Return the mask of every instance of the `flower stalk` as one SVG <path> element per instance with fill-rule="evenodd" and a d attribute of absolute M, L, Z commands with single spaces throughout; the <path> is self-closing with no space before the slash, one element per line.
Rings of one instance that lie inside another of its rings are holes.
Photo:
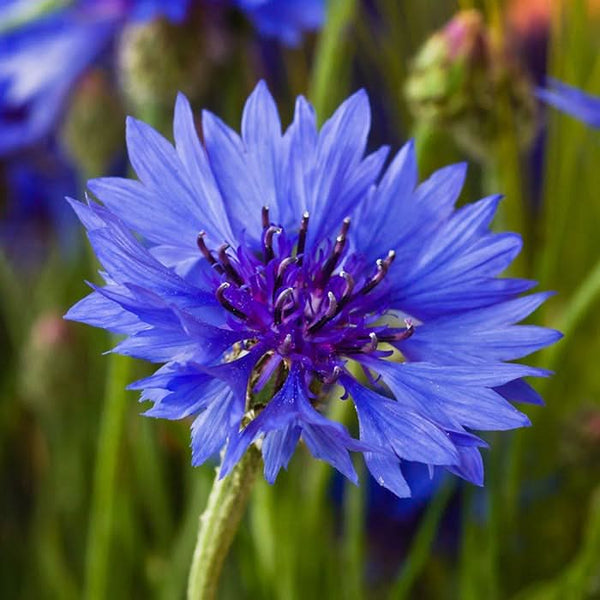
<path fill-rule="evenodd" d="M 187 596 L 188 600 L 212 600 L 216 595 L 221 570 L 229 548 L 233 540 L 246 505 L 261 462 L 261 454 L 257 447 L 252 444 L 244 456 L 228 476 L 221 479 L 216 475 L 206 508 L 199 520 L 199 531 L 189 576 Z"/>
<path fill-rule="evenodd" d="M 108 370 L 104 404 L 99 433 L 96 465 L 95 469 L 86 558 L 86 573 L 84 597 L 89 600 L 99 600 L 105 597 L 108 578 L 109 551 L 113 528 L 114 508 L 116 483 L 119 460 L 119 448 L 122 440 L 127 408 L 127 397 L 126 386 L 131 374 L 132 360 L 128 357 L 112 354 L 110 366 Z"/>

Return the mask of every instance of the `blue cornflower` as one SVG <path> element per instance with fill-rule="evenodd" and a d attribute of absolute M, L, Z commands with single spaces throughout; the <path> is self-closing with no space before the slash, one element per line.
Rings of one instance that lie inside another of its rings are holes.
<path fill-rule="evenodd" d="M 570 115 L 594 128 L 600 128 L 600 97 L 589 95 L 577 88 L 566 84 L 554 79 L 550 79 L 550 85 L 547 89 L 541 88 L 537 89 L 537 94 L 540 99 L 565 113 Z"/>
<path fill-rule="evenodd" d="M 50 132 L 64 107 L 67 97 L 81 74 L 98 56 L 127 22 L 152 19 L 160 15 L 178 22 L 185 16 L 189 0 L 160 1 L 156 0 L 78 0 L 61 9 L 41 11 L 39 17 L 0 34 L 0 156 L 35 143 Z M 33 13 L 32 3 L 15 0 L 0 7 L 0 23 L 19 22 L 19 17 Z"/>
<path fill-rule="evenodd" d="M 78 245 L 78 223 L 68 206 L 60 200 L 76 186 L 76 175 L 61 157 L 59 152 L 52 148 L 44 152 L 6 161 L 0 168 L 0 187 L 6 188 L 0 208 L 0 251 L 17 263 L 19 268 L 36 265 L 49 254 L 49 245 L 53 242 L 57 242 L 61 252 L 67 255 L 74 252 Z"/>
<path fill-rule="evenodd" d="M 401 497 L 411 493 L 402 473 L 403 460 L 441 466 L 475 483 L 482 484 L 483 472 L 479 448 L 486 445 L 472 430 L 503 430 L 529 425 L 529 420 L 508 401 L 541 402 L 523 377 L 548 375 L 544 370 L 507 362 L 524 356 L 557 340 L 561 334 L 545 328 L 515 325 L 544 301 L 548 294 L 521 295 L 535 282 L 498 276 L 521 250 L 521 237 L 512 233 L 490 233 L 489 226 L 500 199 L 497 195 L 455 210 L 465 175 L 464 164 L 444 168 L 419 185 L 413 143 L 406 144 L 384 170 L 389 148 L 365 155 L 371 116 L 367 96 L 362 90 L 345 101 L 319 131 L 313 108 L 299 96 L 292 124 L 283 134 L 276 106 L 264 83 L 259 84 L 245 105 L 240 137 L 209 111 L 202 114 L 203 144 L 198 139 L 190 105 L 181 94 L 176 101 L 173 146 L 149 126 L 130 117 L 127 127 L 128 154 L 140 181 L 105 177 L 88 182 L 90 191 L 104 204 L 72 202 L 103 268 L 104 283 L 70 310 L 67 317 L 127 336 L 113 351 L 162 364 L 155 374 L 130 386 L 155 404 L 146 414 L 171 420 L 192 416 L 192 457 L 196 466 L 226 447 L 220 473 L 228 474 L 250 444 L 260 439 L 266 479 L 272 483 L 301 438 L 312 453 L 356 481 L 348 450 L 363 452 L 369 469 L 378 482 Z M 352 398 L 358 414 L 360 441 L 322 413 L 327 397 Z"/>
<path fill-rule="evenodd" d="M 237 4 L 250 18 L 259 32 L 266 37 L 276 38 L 290 46 L 296 46 L 301 40 L 302 31 L 318 30 L 325 20 L 325 0 L 234 0 Z"/>

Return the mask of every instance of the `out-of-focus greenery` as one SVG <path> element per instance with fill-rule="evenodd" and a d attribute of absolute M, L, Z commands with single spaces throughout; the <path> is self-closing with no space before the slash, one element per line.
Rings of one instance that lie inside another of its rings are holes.
<path fill-rule="evenodd" d="M 489 161 L 472 164 L 463 200 L 471 201 L 493 190 L 506 193 L 501 219 L 524 234 L 526 246 L 516 269 L 558 293 L 537 314 L 534 321 L 566 331 L 566 339 L 536 357 L 537 364 L 556 370 L 556 375 L 538 386 L 548 406 L 529 408 L 533 428 L 490 436 L 492 449 L 486 452 L 487 487 L 476 489 L 447 478 L 426 505 L 408 514 L 410 501 L 403 501 L 388 512 L 376 511 L 361 464 L 361 488 L 334 481 L 332 470 L 299 451 L 273 487 L 259 480 L 254 489 L 247 514 L 224 569 L 221 598 L 329 598 L 574 600 L 600 597 L 600 374 L 597 363 L 600 352 L 600 134 L 562 115 L 544 111 L 542 141 L 545 150 L 536 167 L 516 148 L 515 131 L 506 126 Z M 65 255 L 51 249 L 34 268 L 23 269 L 15 259 L 0 259 L 0 598 L 183 598 L 200 515 L 214 477 L 214 466 L 190 467 L 189 424 L 145 419 L 134 393 L 123 390 L 126 383 L 149 372 L 147 365 L 103 353 L 113 342 L 103 332 L 62 321 L 62 312 L 86 292 L 83 282 L 97 267 L 87 251 Z M 255 46 L 247 54 L 236 44 L 227 67 L 220 66 L 203 83 L 204 103 L 237 125 L 243 100 L 258 78 L 268 76 L 285 120 L 289 119 L 295 94 L 309 94 L 323 119 L 352 88 L 366 86 L 374 108 L 373 142 L 398 144 L 410 135 L 416 135 L 423 176 L 437 166 L 466 158 L 449 133 L 413 123 L 402 94 L 413 57 L 426 40 L 459 9 L 480 8 L 497 35 L 506 35 L 508 3 L 491 0 L 452 2 L 448 0 L 340 0 L 331 3 L 330 22 L 301 48 L 280 51 L 276 76 L 268 70 Z M 600 11 L 584 0 L 547 1 L 554 7 L 549 27 L 548 74 L 600 95 Z M 165 115 L 138 115 L 164 124 Z M 352 417 L 341 414 L 352 428 Z"/>

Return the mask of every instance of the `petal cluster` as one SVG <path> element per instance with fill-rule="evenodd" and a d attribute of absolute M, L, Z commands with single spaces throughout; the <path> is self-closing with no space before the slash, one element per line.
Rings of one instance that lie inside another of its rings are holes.
<path fill-rule="evenodd" d="M 6 31 L 0 31 L 0 156 L 13 152 L 36 142 L 50 132 L 65 105 L 66 100 L 78 78 L 110 43 L 127 21 L 144 21 L 161 16 L 176 22 L 183 20 L 190 0 L 170 0 L 166 3 L 155 0 L 76 0 L 63 9 L 50 9 L 40 5 L 38 18 L 32 18 L 36 11 L 31 6 L 32 2 L 10 2 L 0 8 L 0 23 L 6 24 Z"/>
<path fill-rule="evenodd" d="M 114 351 L 162 364 L 153 376 L 133 384 L 152 405 L 149 416 L 171 419 L 192 418 L 192 461 L 198 465 L 225 448 L 221 472 L 227 475 L 251 443 L 261 443 L 267 481 L 273 482 L 301 439 L 314 456 L 328 462 L 355 482 L 356 478 L 349 451 L 363 452 L 369 470 L 380 484 L 402 497 L 411 493 L 401 470 L 405 461 L 441 466 L 478 485 L 484 481 L 478 430 L 506 430 L 530 424 L 510 402 L 542 402 L 523 377 L 548 375 L 546 371 L 510 362 L 558 340 L 559 332 L 518 323 L 539 306 L 548 294 L 523 295 L 535 282 L 500 276 L 521 249 L 520 236 L 489 230 L 499 200 L 496 196 L 455 209 L 465 176 L 465 165 L 449 166 L 419 184 L 414 147 L 410 142 L 389 160 L 388 148 L 366 153 L 371 111 L 363 91 L 347 99 L 319 131 L 311 104 L 299 96 L 291 125 L 283 131 L 276 106 L 264 83 L 259 84 L 245 105 L 240 136 L 209 111 L 202 113 L 202 144 L 189 103 L 181 94 L 176 103 L 173 145 L 146 124 L 129 118 L 127 129 L 129 156 L 139 180 L 105 178 L 89 181 L 89 190 L 98 201 L 72 202 L 103 268 L 104 283 L 71 309 L 66 317 L 125 335 Z M 358 441 L 326 416 L 329 402 L 354 402 L 360 434 Z"/>

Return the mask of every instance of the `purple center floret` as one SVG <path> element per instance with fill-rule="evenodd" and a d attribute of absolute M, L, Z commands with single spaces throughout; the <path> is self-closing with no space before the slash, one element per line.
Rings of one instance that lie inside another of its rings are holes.
<path fill-rule="evenodd" d="M 309 219 L 308 211 L 302 215 L 297 235 L 288 236 L 282 227 L 270 222 L 268 207 L 262 208 L 262 250 L 256 254 L 242 244 L 234 253 L 226 243 L 212 252 L 207 245 L 204 231 L 198 235 L 198 247 L 217 275 L 215 295 L 220 303 L 234 317 L 228 321 L 231 327 L 257 333 L 245 341 L 246 345 L 259 342 L 271 352 L 269 367 L 262 372 L 272 373 L 284 358 L 287 363 L 300 362 L 310 369 L 319 380 L 331 384 L 337 379 L 346 358 L 355 358 L 362 354 L 388 355 L 378 350 L 379 343 L 393 343 L 409 337 L 414 331 L 410 322 L 400 329 L 380 322 L 387 310 L 385 277 L 395 258 L 394 250 L 373 265 L 366 265 L 359 255 L 348 251 L 347 236 L 351 223 L 349 218 L 343 219 L 336 241 L 327 240 L 315 246 L 312 252 L 306 248 Z"/>

